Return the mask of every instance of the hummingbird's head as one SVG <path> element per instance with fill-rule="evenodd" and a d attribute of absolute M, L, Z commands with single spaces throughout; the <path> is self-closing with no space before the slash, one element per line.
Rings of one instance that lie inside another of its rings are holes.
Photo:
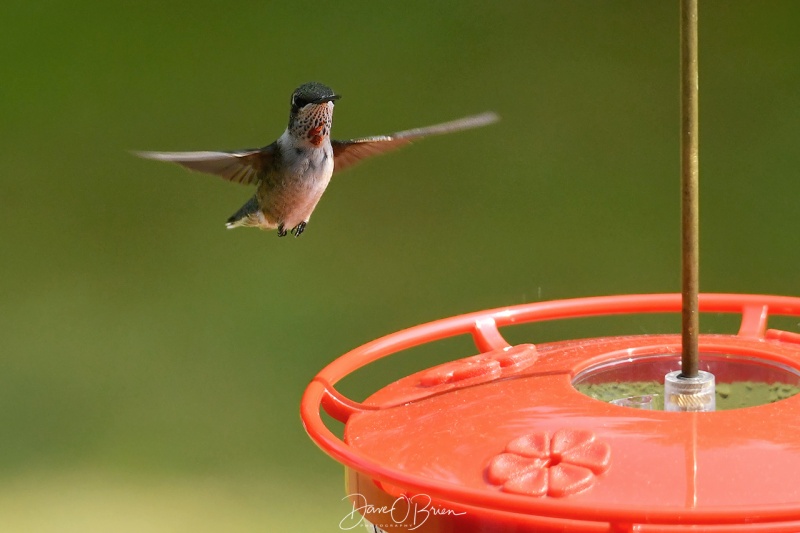
<path fill-rule="evenodd" d="M 334 101 L 341 97 L 334 93 L 332 89 L 320 83 L 311 82 L 302 85 L 293 92 L 291 99 L 291 107 L 289 125 L 289 131 L 295 138 L 304 140 L 315 146 L 319 146 L 326 137 L 330 134 Z"/>

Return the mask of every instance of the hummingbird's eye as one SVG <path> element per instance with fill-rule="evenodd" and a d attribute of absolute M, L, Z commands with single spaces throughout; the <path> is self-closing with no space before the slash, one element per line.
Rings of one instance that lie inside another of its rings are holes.
<path fill-rule="evenodd" d="M 309 103 L 309 101 L 297 95 L 295 95 L 292 99 L 292 106 L 296 108 L 297 109 L 299 109 L 303 107 Z"/>

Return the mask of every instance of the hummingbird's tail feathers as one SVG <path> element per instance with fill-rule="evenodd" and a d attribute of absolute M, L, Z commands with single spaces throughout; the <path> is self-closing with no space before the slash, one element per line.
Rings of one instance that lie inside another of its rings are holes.
<path fill-rule="evenodd" d="M 440 124 L 398 132 L 390 135 L 368 137 L 344 141 L 331 140 L 334 156 L 334 171 L 337 172 L 353 165 L 366 157 L 382 154 L 405 145 L 416 139 L 427 136 L 444 134 L 488 125 L 499 120 L 499 116 L 493 112 L 486 112 L 481 114 L 466 117 L 456 120 Z"/>
<path fill-rule="evenodd" d="M 257 198 L 254 196 L 249 200 L 233 215 L 226 221 L 226 228 L 231 229 L 239 227 L 260 227 L 264 226 L 264 218 L 259 208 Z"/>
<path fill-rule="evenodd" d="M 184 152 L 154 152 L 150 151 L 138 152 L 132 152 L 137 156 L 150 159 L 176 163 L 191 170 L 217 175 L 228 181 L 244 184 L 252 184 L 257 182 L 263 169 L 267 168 L 271 165 L 274 149 L 273 144 L 263 148 L 228 152 L 206 151 Z"/>

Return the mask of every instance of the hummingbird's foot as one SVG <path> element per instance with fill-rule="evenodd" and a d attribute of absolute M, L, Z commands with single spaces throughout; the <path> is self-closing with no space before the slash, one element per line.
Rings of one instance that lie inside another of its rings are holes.
<path fill-rule="evenodd" d="M 303 232 L 304 231 L 307 224 L 307 222 L 303 221 L 293 228 L 292 233 L 294 234 L 295 238 L 300 236 Z"/>
<path fill-rule="evenodd" d="M 283 237 L 287 235 L 287 230 L 285 229 L 283 224 L 280 224 L 278 227 L 278 235 L 279 237 Z"/>

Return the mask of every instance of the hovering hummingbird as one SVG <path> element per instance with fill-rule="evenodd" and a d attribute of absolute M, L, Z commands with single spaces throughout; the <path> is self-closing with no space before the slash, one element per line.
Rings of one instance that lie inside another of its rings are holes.
<path fill-rule="evenodd" d="M 288 127 L 276 141 L 262 148 L 231 151 L 157 152 L 134 152 L 140 157 L 177 163 L 191 170 L 214 174 L 232 182 L 257 185 L 256 194 L 228 219 L 226 225 L 229 229 L 239 227 L 257 227 L 264 230 L 277 228 L 279 237 L 285 236 L 289 230 L 297 237 L 302 234 L 333 173 L 351 166 L 366 157 L 390 151 L 421 137 L 483 126 L 498 120 L 498 115 L 489 112 L 437 125 L 404 131 L 388 135 L 360 138 L 342 141 L 330 139 L 334 101 L 341 97 L 321 83 L 312 82 L 301 85 L 292 93 Z"/>

